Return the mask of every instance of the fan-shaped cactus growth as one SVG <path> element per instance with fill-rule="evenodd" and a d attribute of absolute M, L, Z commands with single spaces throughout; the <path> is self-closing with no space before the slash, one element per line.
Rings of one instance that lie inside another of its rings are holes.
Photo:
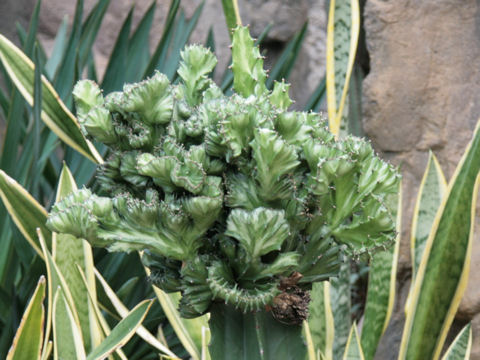
<path fill-rule="evenodd" d="M 145 250 L 144 262 L 152 271 L 151 280 L 166 292 L 181 291 L 180 312 L 186 318 L 196 317 L 208 311 L 213 302 L 220 301 L 245 312 L 270 308 L 279 320 L 295 323 L 289 314 L 305 317 L 305 311 L 291 311 L 297 297 L 305 303 L 312 282 L 325 280 L 336 274 L 343 255 L 356 256 L 387 246 L 394 236 L 394 222 L 384 202 L 387 196 L 396 192 L 399 178 L 396 170 L 376 157 L 370 145 L 361 139 L 350 137 L 336 141 L 319 114 L 287 111 L 291 101 L 288 95 L 289 84 L 276 83 L 272 92 L 266 89 L 263 61 L 246 28 L 236 28 L 233 39 L 233 68 L 235 94 L 226 97 L 208 76 L 216 66 L 216 59 L 210 51 L 200 46 L 190 46 L 183 50 L 178 83 L 170 83 L 165 75 L 158 73 L 141 83 L 124 86 L 123 92 L 112 93 L 104 98 L 98 86 L 90 81 L 79 81 L 74 92 L 78 118 L 86 134 L 110 147 L 110 157 L 100 168 L 97 177 L 104 193 L 99 196 L 86 189 L 80 190 L 53 207 L 47 224 L 52 230 L 86 239 L 93 245 L 119 251 Z"/>

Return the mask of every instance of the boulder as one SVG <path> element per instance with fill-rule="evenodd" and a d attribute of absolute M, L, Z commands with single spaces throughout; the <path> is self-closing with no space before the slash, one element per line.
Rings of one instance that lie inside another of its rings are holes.
<path fill-rule="evenodd" d="M 472 135 L 480 113 L 479 91 L 480 87 L 480 73 L 472 66 L 480 56 L 479 29 L 477 25 L 480 19 L 478 3 L 474 1 L 428 0 L 420 2 L 368 0 L 364 12 L 367 45 L 370 57 L 370 71 L 363 84 L 363 127 L 377 150 L 401 167 L 405 179 L 404 196 L 405 211 L 400 262 L 404 267 L 409 265 L 409 236 L 413 206 L 426 162 L 428 150 L 432 149 L 437 156 L 447 177 L 451 176 Z"/>

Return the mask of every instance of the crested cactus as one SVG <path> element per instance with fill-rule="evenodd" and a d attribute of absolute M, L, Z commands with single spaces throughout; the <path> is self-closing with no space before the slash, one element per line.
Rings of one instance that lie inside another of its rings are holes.
<path fill-rule="evenodd" d="M 217 64 L 211 51 L 193 44 L 183 51 L 178 83 L 170 83 L 165 75 L 158 73 L 141 83 L 124 86 L 123 92 L 114 92 L 104 98 L 98 86 L 90 81 L 79 81 L 74 90 L 78 119 L 84 132 L 109 147 L 109 158 L 97 171 L 101 194 L 82 189 L 56 204 L 51 211 L 47 224 L 50 229 L 88 240 L 94 246 L 105 247 L 111 251 L 144 250 L 143 262 L 151 269 L 151 281 L 166 292 L 180 291 L 183 296 L 179 306 L 182 316 L 192 318 L 208 312 L 216 301 L 246 312 L 268 309 L 282 322 L 300 323 L 307 313 L 300 303 L 308 305 L 308 290 L 313 282 L 326 280 L 336 275 L 344 256 L 357 257 L 389 245 L 395 236 L 395 225 L 386 203 L 387 197 L 396 193 L 399 176 L 394 168 L 380 160 L 367 142 L 352 136 L 336 141 L 320 114 L 287 111 L 291 102 L 286 84 L 276 82 L 272 91 L 266 89 L 263 61 L 246 28 L 240 27 L 233 33 L 233 52 L 234 94 L 227 98 L 208 76 Z"/>

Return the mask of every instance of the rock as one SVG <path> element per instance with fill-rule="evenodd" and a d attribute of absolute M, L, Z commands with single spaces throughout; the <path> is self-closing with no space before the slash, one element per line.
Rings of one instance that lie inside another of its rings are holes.
<path fill-rule="evenodd" d="M 365 9 L 365 23 L 367 42 L 370 58 L 371 70 L 363 85 L 364 129 L 377 150 L 391 158 L 393 163 L 402 165 L 402 171 L 408 183 L 404 199 L 407 209 L 411 210 L 426 161 L 426 152 L 430 149 L 434 150 L 448 178 L 453 172 L 471 136 L 480 112 L 480 104 L 477 100 L 480 87 L 480 72 L 472 69 L 471 64 L 477 61 L 480 54 L 479 31 L 476 25 L 479 19 L 477 2 L 473 1 L 460 2 L 451 0 L 436 1 L 432 0 L 414 3 L 405 0 L 393 1 L 368 0 Z M 409 264 L 409 246 L 402 246 L 401 263 Z M 405 211 L 404 229 L 410 228 L 411 211 Z M 409 231 L 403 230 L 403 245 L 409 242 Z"/>
<path fill-rule="evenodd" d="M 404 213 L 399 263 L 399 271 L 403 272 L 410 267 L 410 233 L 412 213 L 419 186 L 425 167 L 429 148 L 435 152 L 448 180 L 453 173 L 471 137 L 480 113 L 480 71 L 472 67 L 480 57 L 480 30 L 477 25 L 480 20 L 480 5 L 477 1 L 431 0 L 413 2 L 406 0 L 390 1 L 368 0 L 364 11 L 367 46 L 369 52 L 371 70 L 363 84 L 363 124 L 365 132 L 379 152 L 393 163 L 401 166 L 403 177 Z M 458 313 L 458 323 L 474 318 L 476 333 L 480 336 L 480 295 L 480 246 L 477 233 L 474 241 L 469 283 Z M 383 342 L 390 342 L 397 340 L 397 332 L 386 332 Z M 480 359 L 480 343 L 474 340 L 476 355 L 472 355 L 472 359 Z M 394 322 L 402 314 L 395 313 L 392 318 Z M 396 312 L 403 312 L 403 308 L 396 307 Z"/>
<path fill-rule="evenodd" d="M 241 13 L 243 23 L 250 25 L 251 32 L 257 36 L 262 32 L 269 23 L 273 23 L 273 26 L 268 35 L 267 41 L 273 41 L 286 42 L 292 38 L 301 28 L 304 24 L 308 17 L 309 4 L 309 0 L 247 0 L 240 2 L 242 6 Z"/>
<path fill-rule="evenodd" d="M 378 148 L 384 151 L 400 152 L 415 149 L 426 151 L 431 148 L 444 150 L 445 158 L 451 159 L 456 163 L 458 154 L 451 151 L 458 144 L 464 144 L 476 122 L 480 107 L 475 101 L 480 73 L 472 70 L 471 63 L 477 59 L 480 54 L 478 43 L 479 32 L 475 25 L 478 20 L 476 1 L 459 2 L 450 0 L 438 1 L 430 0 L 415 4 L 405 0 L 393 2 L 389 1 L 371 0 L 366 3 L 365 14 L 365 22 L 367 41 L 371 62 L 371 71 L 364 84 L 365 129 Z M 446 172 L 450 173 L 453 169 L 449 167 Z M 460 135 L 452 137 L 448 134 Z"/>

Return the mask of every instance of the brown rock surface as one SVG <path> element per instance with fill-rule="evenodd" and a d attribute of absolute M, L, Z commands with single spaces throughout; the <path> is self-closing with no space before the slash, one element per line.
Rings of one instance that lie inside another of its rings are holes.
<path fill-rule="evenodd" d="M 471 136 L 480 114 L 480 72 L 477 64 L 480 57 L 480 31 L 478 25 L 480 18 L 480 5 L 477 1 L 441 0 L 427 0 L 420 2 L 404 0 L 393 1 L 367 0 L 365 11 L 365 23 L 367 42 L 370 58 L 371 70 L 363 84 L 364 129 L 378 151 L 394 163 L 401 166 L 404 179 L 404 212 L 399 271 L 403 271 L 410 266 L 410 238 L 411 216 L 420 182 L 428 156 L 428 149 L 432 149 L 437 156 L 448 179 L 452 174 Z M 462 318 L 471 318 L 480 311 L 480 244 L 476 235 L 474 244 L 469 283 L 458 314 Z M 382 342 L 384 350 L 389 348 L 396 340 L 388 335 Z M 403 306 L 398 307 L 394 319 L 402 316 Z M 475 326 L 474 339 L 480 337 L 480 326 Z M 474 340 L 475 347 L 479 348 L 479 340 Z M 471 358 L 480 359 L 478 348 L 477 354 Z"/>
<path fill-rule="evenodd" d="M 405 202 L 407 209 L 411 209 L 426 162 L 428 148 L 434 150 L 448 178 L 453 172 L 469 140 L 480 113 L 479 91 L 480 73 L 473 65 L 480 56 L 479 32 L 477 24 L 480 19 L 477 1 L 426 1 L 415 3 L 406 0 L 394 1 L 368 0 L 365 11 L 365 24 L 367 36 L 367 44 L 371 60 L 371 71 L 363 83 L 364 128 L 377 150 L 383 153 L 395 163 L 401 165 L 405 180 Z M 405 211 L 401 263 L 409 263 L 408 243 L 411 212 Z"/>

